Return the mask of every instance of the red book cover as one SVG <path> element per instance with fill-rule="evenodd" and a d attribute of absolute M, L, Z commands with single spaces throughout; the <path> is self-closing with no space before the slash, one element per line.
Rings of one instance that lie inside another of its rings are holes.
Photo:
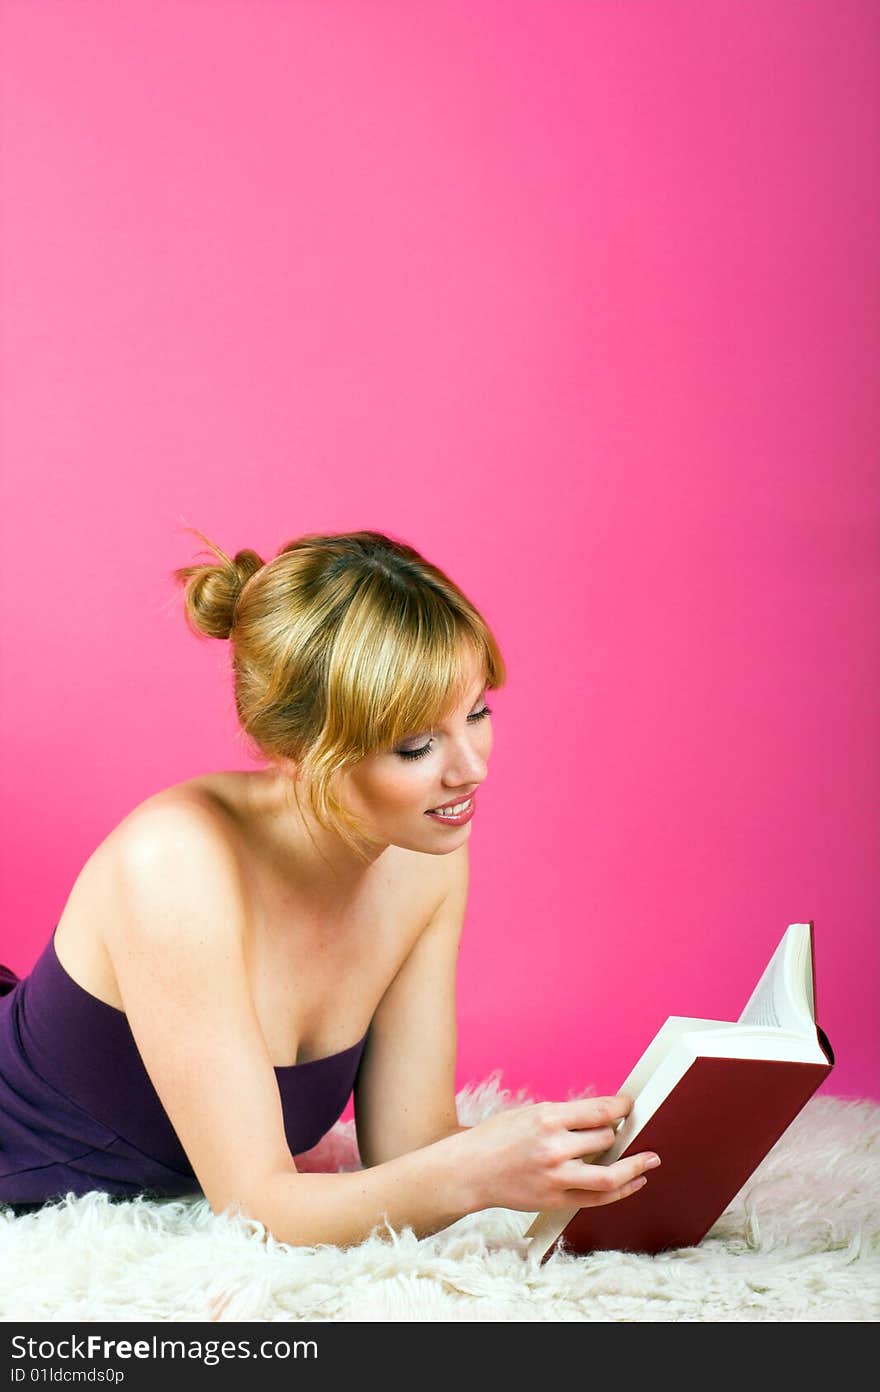
<path fill-rule="evenodd" d="M 661 1166 L 649 1172 L 648 1184 L 619 1202 L 579 1209 L 557 1240 L 562 1249 L 582 1253 L 607 1249 L 647 1253 L 696 1244 L 705 1236 L 831 1070 L 833 1056 L 821 1031 L 820 1040 L 830 1059 L 827 1064 L 748 1059 L 698 1057 L 622 1156 L 653 1150 L 661 1156 Z M 558 1244 L 552 1243 L 540 1261 L 545 1262 Z"/>

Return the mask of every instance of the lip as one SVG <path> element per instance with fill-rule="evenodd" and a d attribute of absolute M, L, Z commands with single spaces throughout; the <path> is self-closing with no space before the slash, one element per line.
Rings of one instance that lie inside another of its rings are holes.
<path fill-rule="evenodd" d="M 431 809 L 424 814 L 430 816 L 435 820 L 447 826 L 461 826 L 469 822 L 475 812 L 475 793 L 472 793 L 468 799 L 456 798 L 450 803 L 444 804 L 445 807 L 454 806 L 456 802 L 468 801 L 470 805 L 463 813 L 454 817 L 438 815 L 438 809 Z"/>

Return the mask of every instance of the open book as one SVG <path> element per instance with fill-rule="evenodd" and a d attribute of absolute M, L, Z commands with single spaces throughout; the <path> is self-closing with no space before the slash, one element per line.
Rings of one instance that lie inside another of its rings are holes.
<path fill-rule="evenodd" d="M 816 1022 L 813 922 L 790 924 L 736 1023 L 669 1016 L 619 1090 L 635 1099 L 630 1114 L 619 1123 L 614 1144 L 589 1163 L 608 1164 L 626 1155 L 652 1150 L 661 1156 L 661 1166 L 648 1172 L 647 1184 L 630 1196 L 605 1205 L 539 1212 L 527 1231 L 530 1261 L 546 1261 L 557 1244 L 565 1251 L 623 1250 L 650 1253 L 699 1243 L 832 1069 L 834 1060 L 830 1044 Z"/>

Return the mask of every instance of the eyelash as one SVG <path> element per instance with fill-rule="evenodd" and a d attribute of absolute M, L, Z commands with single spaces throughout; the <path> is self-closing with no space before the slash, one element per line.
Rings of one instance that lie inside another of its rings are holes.
<path fill-rule="evenodd" d="M 432 740 L 427 744 L 419 749 L 410 751 L 397 751 L 399 756 L 404 759 L 409 760 L 417 759 L 426 755 L 430 750 L 432 746 Z M 492 713 L 490 707 L 486 706 L 484 708 L 468 717 L 468 720 L 476 722 L 481 720 Z"/>

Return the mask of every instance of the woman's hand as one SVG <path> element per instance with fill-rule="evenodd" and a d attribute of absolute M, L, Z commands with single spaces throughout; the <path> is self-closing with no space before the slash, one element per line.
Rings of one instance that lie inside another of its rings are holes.
<path fill-rule="evenodd" d="M 628 1196 L 645 1183 L 645 1171 L 660 1162 L 653 1152 L 640 1153 L 604 1166 L 591 1163 L 611 1147 L 615 1138 L 615 1124 L 630 1113 L 633 1103 L 630 1097 L 622 1094 L 611 1097 L 583 1098 L 562 1102 L 544 1101 L 506 1109 L 473 1126 L 456 1138 L 459 1160 L 473 1182 L 477 1208 L 504 1207 L 525 1212 L 604 1205 Z"/>

